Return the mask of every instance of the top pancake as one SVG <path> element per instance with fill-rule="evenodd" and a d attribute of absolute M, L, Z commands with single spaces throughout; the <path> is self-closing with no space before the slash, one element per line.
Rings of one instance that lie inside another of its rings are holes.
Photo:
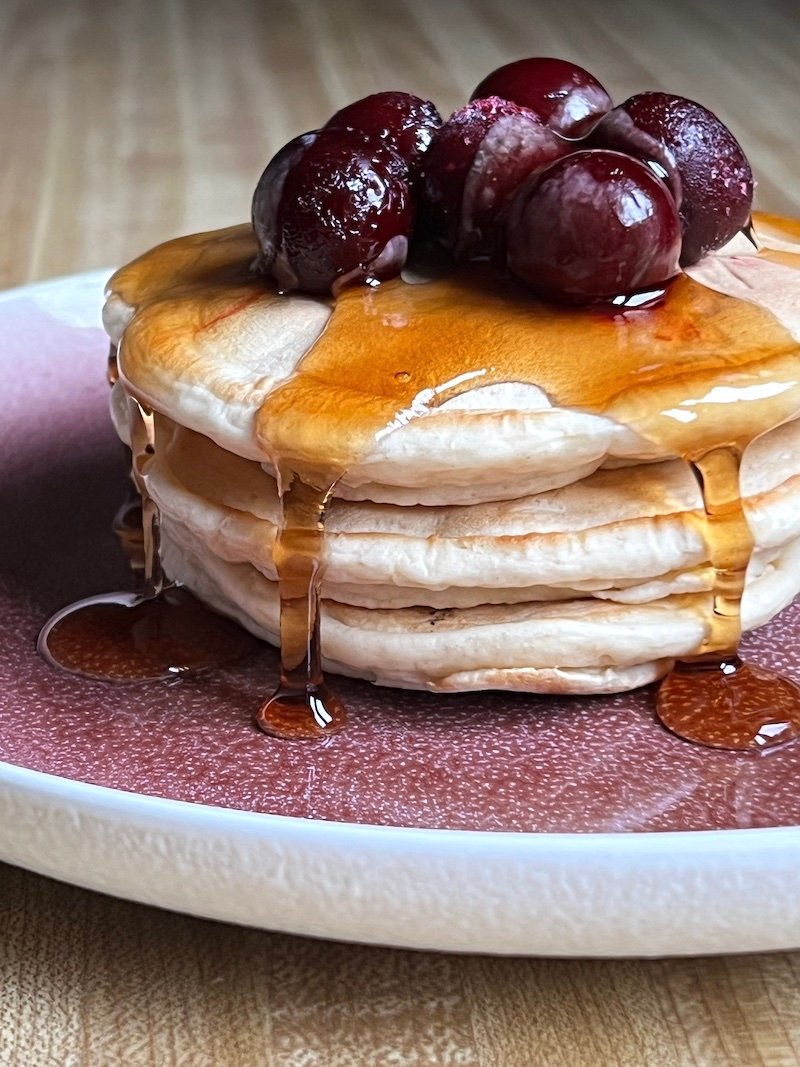
<path fill-rule="evenodd" d="M 342 496 L 400 503 L 465 503 L 513 498 L 573 482 L 609 461 L 650 460 L 701 451 L 733 436 L 748 439 L 800 411 L 800 388 L 794 380 L 800 334 L 797 264 L 795 233 L 777 220 L 764 221 L 765 240 L 783 251 L 707 258 L 702 283 L 683 276 L 671 286 L 664 305 L 648 310 L 623 309 L 613 315 L 548 308 L 491 277 L 482 266 L 421 284 L 397 281 L 348 291 L 335 303 L 302 295 L 282 296 L 249 270 L 256 249 L 247 226 L 168 242 L 118 272 L 110 282 L 104 320 L 113 339 L 125 338 L 119 358 L 125 381 L 141 400 L 241 456 L 274 465 L 276 458 L 344 474 L 337 490 Z M 713 393 L 724 380 L 729 396 Z"/>

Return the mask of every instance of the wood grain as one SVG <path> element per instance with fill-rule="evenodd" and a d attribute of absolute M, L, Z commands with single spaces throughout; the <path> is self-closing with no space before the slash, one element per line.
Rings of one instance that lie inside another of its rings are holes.
<path fill-rule="evenodd" d="M 479 0 L 334 0 L 227 0 L 225 6 L 199 0 L 131 0 L 106 5 L 79 0 L 61 6 L 44 0 L 6 0 L 0 11 L 0 114 L 4 153 L 0 174 L 1 280 L 4 285 L 121 262 L 167 236 L 240 222 L 248 217 L 252 188 L 271 154 L 294 133 L 320 125 L 337 107 L 365 93 L 388 87 L 407 88 L 434 99 L 444 113 L 461 103 L 486 70 L 512 57 L 533 52 L 568 56 L 597 72 L 617 100 L 643 88 L 671 89 L 703 101 L 733 127 L 754 164 L 759 181 L 758 204 L 766 210 L 800 215 L 796 111 L 797 8 L 788 0 L 761 4 L 755 29 L 750 4 L 675 0 L 666 5 L 608 0 L 604 3 L 507 0 L 490 5 Z"/>
<path fill-rule="evenodd" d="M 226 926 L 114 900 L 0 865 L 0 1036 L 0 1062 L 11 1067 L 37 1065 L 234 1067 L 267 1064 L 283 1067 L 349 1067 L 354 1064 L 515 1065 L 522 1067 L 684 1067 L 691 1064 L 706 1067 L 788 1067 L 800 1061 L 800 959 L 797 954 L 657 961 L 534 960 L 431 954 L 330 943 Z"/>
<path fill-rule="evenodd" d="M 167 236 L 246 220 L 253 186 L 271 153 L 293 134 L 320 124 L 336 107 L 373 90 L 402 87 L 431 97 L 448 113 L 493 66 L 525 54 L 560 54 L 592 69 L 619 100 L 643 88 L 669 89 L 703 101 L 732 126 L 755 166 L 760 208 L 799 216 L 797 93 L 798 18 L 796 0 L 768 0 L 757 7 L 739 0 L 671 0 L 670 4 L 579 0 L 260 0 L 127 0 L 123 2 L 6 0 L 0 7 L 0 229 L 0 286 L 119 263 Z M 531 960 L 449 956 L 327 943 L 215 924 L 117 901 L 0 865 L 0 1065 L 11 1067 L 166 1067 L 330 1066 L 364 1064 L 657 1067 L 782 1067 L 800 1063 L 800 953 L 717 959 L 644 961 Z"/>

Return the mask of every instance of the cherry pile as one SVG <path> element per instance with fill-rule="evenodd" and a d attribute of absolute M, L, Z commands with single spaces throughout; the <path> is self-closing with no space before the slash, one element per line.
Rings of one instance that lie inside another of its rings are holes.
<path fill-rule="evenodd" d="M 505 65 L 481 80 L 469 101 L 443 122 L 433 103 L 404 92 L 375 93 L 338 111 L 322 129 L 296 137 L 274 156 L 259 180 L 253 199 L 253 224 L 261 249 L 258 267 L 282 289 L 334 294 L 350 284 L 375 284 L 400 273 L 411 249 L 433 243 L 448 248 L 459 261 L 485 256 L 545 299 L 580 304 L 617 300 L 663 288 L 681 269 L 728 242 L 749 220 L 753 190 L 751 168 L 733 135 L 713 113 L 689 99 L 660 92 L 639 93 L 616 107 L 602 85 L 584 69 L 559 59 L 528 58 Z"/>

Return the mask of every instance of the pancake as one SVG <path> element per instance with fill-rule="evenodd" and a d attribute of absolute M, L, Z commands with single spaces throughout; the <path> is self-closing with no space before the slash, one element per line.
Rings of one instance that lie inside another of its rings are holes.
<path fill-rule="evenodd" d="M 426 325 L 408 337 L 401 354 L 411 369 L 392 369 L 391 383 L 376 378 L 371 394 L 357 381 L 342 386 L 328 378 L 322 395 L 286 397 L 299 420 L 286 428 L 294 448 L 306 431 L 314 462 L 330 461 L 343 403 L 363 417 L 369 399 L 375 409 L 366 447 L 351 459 L 338 485 L 338 495 L 377 501 L 459 503 L 508 498 L 566 484 L 609 460 L 654 459 L 674 451 L 643 437 L 625 418 L 619 368 L 606 350 L 618 348 L 618 324 L 612 316 L 594 317 L 553 310 L 532 317 L 529 303 L 495 290 L 485 297 L 492 280 L 480 270 L 460 289 L 452 284 L 418 308 L 419 294 L 444 284 L 385 283 L 379 291 L 351 290 L 338 302 L 373 333 L 353 341 L 348 321 L 335 335 L 330 301 L 303 295 L 281 296 L 248 269 L 256 248 L 249 226 L 170 241 L 119 271 L 112 280 L 103 318 L 113 341 L 125 336 L 125 375 L 143 401 L 240 456 L 272 464 L 276 448 L 259 432 L 258 419 L 280 421 L 264 406 L 298 381 L 297 368 L 323 335 L 345 365 L 357 357 L 370 366 L 369 346 L 379 347 L 409 329 L 413 310 Z M 773 316 L 755 314 L 752 303 L 716 299 L 709 286 L 676 286 L 675 310 L 654 316 L 634 311 L 626 315 L 627 346 L 647 354 L 636 373 L 661 363 L 670 377 L 679 371 L 678 393 L 713 385 L 720 375 L 719 352 L 726 352 L 729 369 L 748 363 L 766 347 L 795 354 L 791 339 L 800 336 L 800 313 L 792 280 L 793 307 L 781 309 L 782 331 L 775 331 Z M 769 308 L 781 286 L 757 267 L 757 256 L 737 257 L 751 281 L 746 297 Z M 546 391 L 534 381 L 484 381 L 520 370 L 517 352 L 536 345 L 533 368 L 552 383 Z M 479 301 L 477 323 L 464 322 L 466 308 Z M 587 366 L 596 371 L 601 370 L 587 390 L 582 384 Z M 443 385 L 467 374 L 451 396 Z M 486 367 L 499 354 L 505 354 L 505 366 Z M 509 336 L 498 338 L 497 321 L 505 322 Z M 430 335 L 425 334 L 431 318 L 443 319 Z"/>
<path fill-rule="evenodd" d="M 795 379 L 800 335 L 796 232 L 774 219 L 765 219 L 762 253 L 722 251 L 674 283 L 663 307 L 606 314 L 549 309 L 491 281 L 480 265 L 456 277 L 385 283 L 376 290 L 349 290 L 336 301 L 278 294 L 248 269 L 254 253 L 252 233 L 245 226 L 170 242 L 122 269 L 110 282 L 104 322 L 120 353 L 121 381 L 115 392 L 116 424 L 127 439 L 126 392 L 156 411 L 156 448 L 146 467 L 147 490 L 160 508 L 166 573 L 260 636 L 278 643 L 280 603 L 275 545 L 283 522 L 278 483 L 317 486 L 320 515 L 332 490 L 320 544 L 323 658 L 328 668 L 383 684 L 443 691 L 502 688 L 539 692 L 610 692 L 645 684 L 715 640 L 712 621 L 717 574 L 708 538 L 708 505 L 687 462 L 751 441 L 742 465 L 741 494 L 753 541 L 742 608 L 742 627 L 762 625 L 800 592 L 800 387 Z"/>
<path fill-rule="evenodd" d="M 703 569 L 707 555 L 699 520 L 702 505 L 698 485 L 683 462 L 671 461 L 645 466 L 601 470 L 566 487 L 505 502 L 465 506 L 410 507 L 335 500 L 328 511 L 323 555 L 324 589 L 334 600 L 378 606 L 381 587 L 406 596 L 408 604 L 431 604 L 430 594 L 440 593 L 435 607 L 465 605 L 466 599 L 446 600 L 463 592 L 479 603 L 504 599 L 538 586 L 534 599 L 550 599 L 561 591 L 614 597 L 616 589 L 629 600 L 635 585 L 671 576 L 686 588 L 686 577 Z M 271 553 L 281 518 L 276 481 L 257 464 L 225 452 L 207 438 L 160 419 L 155 459 L 148 472 L 148 487 L 161 512 L 163 525 L 178 522 L 220 557 L 231 562 L 251 562 L 270 579 L 278 578 Z M 800 421 L 777 428 L 752 444 L 743 467 L 741 488 L 758 553 L 779 548 L 800 535 Z"/>
<path fill-rule="evenodd" d="M 217 297 L 201 320 L 190 278 L 166 280 L 156 295 L 131 285 L 125 269 L 115 277 L 104 308 L 104 323 L 113 342 L 126 338 L 126 375 L 142 400 L 235 454 L 272 465 L 272 456 L 259 440 L 254 423 L 266 397 L 295 373 L 302 359 L 323 332 L 331 315 L 330 302 L 304 295 L 281 298 L 248 275 L 225 298 Z M 407 503 L 467 503 L 541 491 L 573 481 L 597 468 L 607 456 L 635 456 L 647 447 L 622 427 L 592 413 L 554 409 L 540 388 L 522 383 L 501 383 L 458 394 L 426 413 L 425 420 L 409 418 L 396 432 L 387 433 L 341 478 L 337 493 L 348 498 Z M 221 271 L 231 271 L 230 262 L 249 262 L 255 252 L 248 227 L 205 236 Z M 177 259 L 181 271 L 195 247 L 194 237 L 156 250 L 157 265 L 145 259 L 146 271 L 161 279 L 167 265 Z M 147 301 L 134 319 L 133 315 L 136 298 Z"/>
<path fill-rule="evenodd" d="M 574 598 L 566 601 L 489 605 L 437 611 L 416 607 L 386 609 L 362 608 L 322 599 L 322 646 L 325 669 L 396 687 L 425 689 L 436 692 L 504 688 L 534 692 L 593 693 L 620 691 L 651 682 L 666 673 L 675 658 L 691 655 L 706 634 L 711 598 L 709 593 L 663 596 L 644 604 L 627 605 L 589 598 Z M 219 610 L 239 621 L 252 632 L 276 644 L 279 638 L 279 587 L 249 564 L 226 563 L 183 528 L 172 523 L 164 529 L 163 557 L 166 570 Z M 800 589 L 800 543 L 798 539 L 750 582 L 742 609 L 745 628 L 762 624 L 783 608 Z"/>

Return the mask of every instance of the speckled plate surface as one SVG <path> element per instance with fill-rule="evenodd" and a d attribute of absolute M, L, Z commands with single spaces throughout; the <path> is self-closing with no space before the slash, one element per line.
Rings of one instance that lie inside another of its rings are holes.
<path fill-rule="evenodd" d="M 127 586 L 127 571 L 109 525 L 126 488 L 123 455 L 107 419 L 106 343 L 98 321 L 104 275 L 100 272 L 29 287 L 0 295 L 0 456 L 0 857 L 96 889 L 203 915 L 304 933 L 429 948 L 572 955 L 643 955 L 754 950 L 800 946 L 800 744 L 791 744 L 764 756 L 710 751 L 683 743 L 655 724 L 650 690 L 610 698 L 552 699 L 495 694 L 441 697 L 387 690 L 343 679 L 335 685 L 351 713 L 347 732 L 312 745 L 268 739 L 252 726 L 252 714 L 276 680 L 276 656 L 267 648 L 237 667 L 179 683 L 113 687 L 49 670 L 33 650 L 38 628 L 53 610 L 84 595 Z M 800 679 L 800 609 L 794 607 L 746 642 L 751 658 Z"/>

